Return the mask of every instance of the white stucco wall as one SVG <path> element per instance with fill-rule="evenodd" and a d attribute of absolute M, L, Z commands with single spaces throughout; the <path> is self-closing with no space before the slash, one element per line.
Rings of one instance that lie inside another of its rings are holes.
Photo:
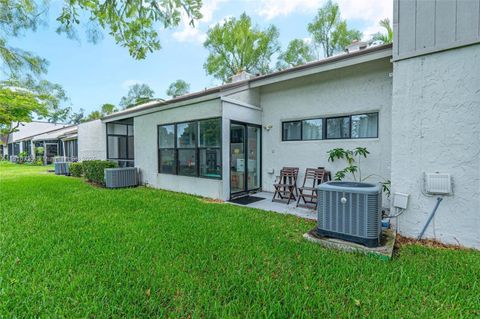
<path fill-rule="evenodd" d="M 141 183 L 158 188 L 187 193 L 213 198 L 223 198 L 223 185 L 222 180 L 208 179 L 204 178 L 172 175 L 158 173 L 158 163 L 157 126 L 163 124 L 188 121 L 216 117 L 221 117 L 221 103 L 219 98 L 212 100 L 174 108 L 166 108 L 157 112 L 140 116 L 134 118 L 135 161 L 135 166 L 139 168 L 141 177 Z"/>
<path fill-rule="evenodd" d="M 78 155 L 79 161 L 88 160 L 92 160 L 96 159 L 101 160 L 106 160 L 106 125 L 100 120 L 95 120 L 93 121 L 86 122 L 78 125 Z"/>
<path fill-rule="evenodd" d="M 358 146 L 365 147 L 372 153 L 361 164 L 363 176 L 370 174 L 377 174 L 386 178 L 390 177 L 391 102 L 392 80 L 390 75 L 392 68 L 388 58 L 343 69 L 328 72 L 268 86 L 261 89 L 261 106 L 263 110 L 263 126 L 272 125 L 270 132 L 263 128 L 263 190 L 273 191 L 273 183 L 281 168 L 285 166 L 300 167 L 299 186 L 303 183 L 304 172 L 306 168 L 325 167 L 334 173 L 347 165 L 341 161 L 328 163 L 327 151 L 339 147 L 352 149 Z M 325 117 L 364 112 L 379 112 L 379 138 L 367 139 L 300 141 L 290 141 L 282 142 L 282 121 L 320 117 Z M 372 177 L 371 182 L 378 181 Z M 275 173 L 268 173 L 273 169 Z"/>
<path fill-rule="evenodd" d="M 454 182 L 454 195 L 445 197 L 438 210 L 435 218 L 427 230 L 425 237 L 435 238 L 444 242 L 480 248 L 480 44 L 476 45 L 395 62 L 394 67 L 392 127 L 392 191 L 410 194 L 409 207 L 399 220 L 399 229 L 402 234 L 415 237 L 419 234 L 435 204 L 436 198 L 422 195 L 424 172 L 440 172 L 452 174 Z"/>

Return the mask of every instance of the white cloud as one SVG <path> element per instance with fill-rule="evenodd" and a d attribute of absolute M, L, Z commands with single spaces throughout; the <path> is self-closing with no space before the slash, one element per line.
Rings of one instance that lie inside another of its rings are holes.
<path fill-rule="evenodd" d="M 347 20 L 358 20 L 366 22 L 368 26 L 363 29 L 364 38 L 368 38 L 373 34 L 380 31 L 385 32 L 378 24 L 381 19 L 388 18 L 392 21 L 393 11 L 393 1 L 387 0 L 337 0 L 342 14 L 342 17 Z"/>
<path fill-rule="evenodd" d="M 227 0 L 208 0 L 204 1 L 202 6 L 201 11 L 203 18 L 195 22 L 195 26 L 190 25 L 190 20 L 186 14 L 182 14 L 182 20 L 181 24 L 182 28 L 180 31 L 177 31 L 172 34 L 173 38 L 180 42 L 198 42 L 203 43 L 206 38 L 206 32 L 201 30 L 200 26 L 204 27 L 212 21 L 214 12 L 215 12 L 221 2 L 225 2 Z"/>
<path fill-rule="evenodd" d="M 172 34 L 173 38 L 180 42 L 198 42 L 202 43 L 205 41 L 206 37 L 206 33 L 200 30 L 197 26 L 193 27 L 189 25 L 188 26 L 188 22 L 183 28 L 181 31 L 177 31 Z"/>
<path fill-rule="evenodd" d="M 260 0 L 259 3 L 260 7 L 259 8 L 258 14 L 268 20 L 270 20 L 278 16 L 287 16 L 294 12 L 307 12 L 320 7 L 325 0 Z"/>
<path fill-rule="evenodd" d="M 376 32 L 383 30 L 378 26 L 378 22 L 387 16 L 392 21 L 393 9 L 393 0 L 336 0 L 339 6 L 343 18 L 349 21 L 353 20 L 360 21 L 369 25 L 361 31 L 367 37 Z M 308 13 L 321 7 L 325 2 L 325 0 L 260 0 L 258 10 L 258 14 L 268 20 L 281 16 L 287 16 L 293 13 Z"/>

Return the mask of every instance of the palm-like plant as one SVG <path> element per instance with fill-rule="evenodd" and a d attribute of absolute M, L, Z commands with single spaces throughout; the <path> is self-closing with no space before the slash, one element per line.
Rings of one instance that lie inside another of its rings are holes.
<path fill-rule="evenodd" d="M 328 161 L 333 162 L 336 160 L 345 160 L 348 166 L 343 169 L 336 172 L 335 177 L 335 181 L 341 181 L 346 178 L 350 173 L 354 181 L 363 182 L 371 177 L 375 176 L 383 180 L 381 183 L 383 192 L 390 198 L 390 189 L 391 181 L 383 177 L 376 174 L 371 174 L 365 177 L 362 176 L 361 165 L 361 159 L 366 158 L 370 152 L 364 147 L 357 147 L 352 150 L 340 148 L 336 148 L 328 151 Z"/>
<path fill-rule="evenodd" d="M 393 42 L 393 30 L 389 18 L 386 18 L 379 21 L 379 25 L 385 29 L 387 34 L 379 32 L 373 35 L 373 40 L 379 40 L 385 43 L 389 43 Z"/>

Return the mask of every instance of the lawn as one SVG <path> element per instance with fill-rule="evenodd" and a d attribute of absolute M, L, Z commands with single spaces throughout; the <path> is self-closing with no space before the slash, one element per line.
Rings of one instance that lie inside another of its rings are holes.
<path fill-rule="evenodd" d="M 436 249 L 412 245 L 402 247 L 393 261 L 386 262 L 370 257 L 329 250 L 303 240 L 301 235 L 313 227 L 314 223 L 297 218 L 225 204 L 211 203 L 196 197 L 141 187 L 133 189 L 109 190 L 91 186 L 80 179 L 53 175 L 43 167 L 31 167 L 0 163 L 0 317 L 188 317 L 296 317 L 311 318 L 334 317 L 452 317 L 480 317 L 480 253 L 475 251 Z"/>

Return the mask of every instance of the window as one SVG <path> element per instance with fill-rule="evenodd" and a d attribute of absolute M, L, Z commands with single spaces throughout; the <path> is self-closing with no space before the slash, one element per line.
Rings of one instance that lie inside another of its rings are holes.
<path fill-rule="evenodd" d="M 196 157 L 196 149 L 178 149 L 178 175 L 195 176 L 197 176 L 197 172 L 196 165 L 197 162 Z"/>
<path fill-rule="evenodd" d="M 128 125 L 111 123 L 108 123 L 107 128 L 107 134 L 112 135 L 127 135 L 127 131 Z"/>
<path fill-rule="evenodd" d="M 304 120 L 302 126 L 302 132 L 303 140 L 318 140 L 322 139 L 323 135 L 323 120 L 321 119 L 313 119 L 309 120 Z"/>
<path fill-rule="evenodd" d="M 162 148 L 175 148 L 175 125 L 168 125 L 164 126 L 159 126 L 158 130 L 159 134 L 159 147 Z"/>
<path fill-rule="evenodd" d="M 71 158 L 76 158 L 78 155 L 78 147 L 77 140 L 68 140 L 70 141 L 65 141 L 65 156 Z"/>
<path fill-rule="evenodd" d="M 134 161 L 134 129 L 132 119 L 128 119 L 123 121 L 112 123 L 107 123 L 107 159 L 118 163 L 120 167 L 133 167 Z"/>
<path fill-rule="evenodd" d="M 222 170 L 221 151 L 221 119 L 217 118 L 183 123 L 171 124 L 158 126 L 159 168 L 159 173 L 184 175 L 185 176 L 196 176 L 220 179 Z"/>
<path fill-rule="evenodd" d="M 322 139 L 323 133 L 323 119 L 307 119 L 309 120 L 284 122 L 283 127 L 282 140 L 285 141 L 314 140 Z"/>
<path fill-rule="evenodd" d="M 29 156 L 33 154 L 30 153 L 32 153 L 31 148 L 31 140 L 27 140 L 29 141 L 23 141 L 22 144 L 23 144 L 22 146 L 23 152 L 26 152 L 28 157 Z"/>
<path fill-rule="evenodd" d="M 350 138 L 350 117 L 340 117 L 336 118 L 328 118 L 326 121 L 326 135 L 327 139 L 346 139 Z"/>
<path fill-rule="evenodd" d="M 378 125 L 379 118 L 378 113 L 368 113 L 366 114 L 361 114 L 349 115 L 338 117 L 310 119 L 282 122 L 282 141 L 318 140 L 325 139 L 346 139 L 369 138 L 378 138 Z"/>
<path fill-rule="evenodd" d="M 197 122 L 191 122 L 187 123 L 177 124 L 177 147 L 180 148 L 194 148 L 197 146 L 196 145 Z"/>
<path fill-rule="evenodd" d="M 176 170 L 175 151 L 174 149 L 160 149 L 159 152 L 159 172 L 161 173 L 172 174 L 176 174 Z"/>
<path fill-rule="evenodd" d="M 16 142 L 18 143 L 14 143 L 13 146 L 13 155 L 14 155 L 18 156 L 20 152 L 20 142 Z"/>
<path fill-rule="evenodd" d="M 221 178 L 222 167 L 221 166 L 221 119 L 203 120 L 199 122 L 199 163 L 200 177 Z"/>
<path fill-rule="evenodd" d="M 351 134 L 351 138 L 371 138 L 378 137 L 378 113 L 368 113 L 370 114 L 354 115 L 351 118 L 352 123 Z"/>
<path fill-rule="evenodd" d="M 297 121 L 293 122 L 284 122 L 283 125 L 283 140 L 286 141 L 292 141 L 301 140 L 302 132 L 302 125 L 301 121 Z"/>

